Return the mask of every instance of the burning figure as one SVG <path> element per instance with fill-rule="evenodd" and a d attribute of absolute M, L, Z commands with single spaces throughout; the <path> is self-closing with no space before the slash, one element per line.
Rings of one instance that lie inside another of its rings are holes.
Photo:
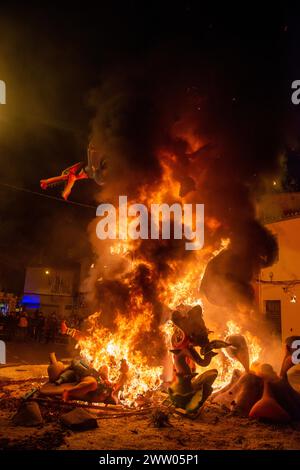
<path fill-rule="evenodd" d="M 168 391 L 172 402 L 178 407 L 183 409 L 189 413 L 194 413 L 198 411 L 213 391 L 212 385 L 218 374 L 216 369 L 209 370 L 200 375 L 195 371 L 197 363 L 200 366 L 205 367 L 209 365 L 213 357 L 217 354 L 212 350 L 230 346 L 227 342 L 215 340 L 210 342 L 208 338 L 209 331 L 206 327 L 202 315 L 202 309 L 199 304 L 186 313 L 179 311 L 175 311 L 172 316 L 172 321 L 175 326 L 175 330 L 172 337 L 171 341 L 173 349 L 171 351 L 174 357 L 175 378 Z M 199 346 L 202 356 L 196 351 L 195 346 Z"/>
<path fill-rule="evenodd" d="M 73 359 L 70 364 L 66 368 L 62 363 L 52 360 L 50 367 L 48 369 L 49 381 L 60 387 L 62 394 L 63 400 L 67 401 L 71 399 L 83 400 L 116 404 L 119 402 L 118 396 L 127 379 L 128 366 L 125 359 L 121 361 L 119 372 L 119 377 L 117 381 L 113 383 L 109 380 L 107 367 L 104 366 L 97 370 L 91 366 L 88 362 L 81 359 Z M 61 331 L 63 334 L 67 334 L 78 340 L 84 336 L 80 331 L 72 328 L 68 328 L 65 322 L 62 322 Z"/>
<path fill-rule="evenodd" d="M 62 171 L 61 175 L 41 180 L 40 183 L 41 188 L 45 190 L 58 184 L 64 183 L 65 185 L 62 193 L 62 197 L 67 200 L 76 181 L 84 179 L 92 179 L 100 186 L 104 184 L 103 175 L 107 166 L 105 158 L 99 156 L 99 153 L 94 146 L 90 144 L 87 151 L 88 157 L 88 163 L 82 162 L 78 162 Z"/>

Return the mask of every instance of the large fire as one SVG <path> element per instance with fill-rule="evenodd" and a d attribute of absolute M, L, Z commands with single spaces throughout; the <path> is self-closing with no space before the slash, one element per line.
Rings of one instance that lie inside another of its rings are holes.
<path fill-rule="evenodd" d="M 121 399 L 124 404 L 130 405 L 134 405 L 139 397 L 145 396 L 146 392 L 157 390 L 161 384 L 162 380 L 162 367 L 149 367 L 147 364 L 147 357 L 143 356 L 139 351 L 135 350 L 135 342 L 140 330 L 149 328 L 150 322 L 149 311 L 145 310 L 143 314 L 137 314 L 133 320 L 129 322 L 121 316 L 117 318 L 117 330 L 112 332 L 105 328 L 99 326 L 99 321 L 100 313 L 96 313 L 89 317 L 90 324 L 89 337 L 80 340 L 77 345 L 80 349 L 80 354 L 93 365 L 97 371 L 102 367 L 106 367 L 108 371 L 108 377 L 111 382 L 117 381 L 119 377 L 121 364 L 125 359 L 129 368 L 128 376 L 128 380 L 123 390 Z"/>
<path fill-rule="evenodd" d="M 110 330 L 101 326 L 101 313 L 96 313 L 89 318 L 90 323 L 89 336 L 79 341 L 78 346 L 82 355 L 97 369 L 104 366 L 108 368 L 108 376 L 111 381 L 115 381 L 119 378 L 121 361 L 126 359 L 129 369 L 129 376 L 120 398 L 124 404 L 133 405 L 138 401 L 139 397 L 144 396 L 160 388 L 163 381 L 163 366 L 151 366 L 149 359 L 156 351 L 147 350 L 147 344 L 143 349 L 143 353 L 136 347 L 140 333 L 151 332 L 154 310 L 153 304 L 143 297 L 139 288 L 134 284 L 135 274 L 141 268 L 147 268 L 151 277 L 155 272 L 155 265 L 152 259 L 141 253 L 140 246 L 142 240 L 118 240 L 105 247 L 110 257 L 114 258 L 114 263 L 120 261 L 127 266 L 123 276 L 119 274 L 122 279 L 123 284 L 130 288 L 129 315 L 124 315 L 120 310 L 114 319 L 114 328 Z M 170 317 L 170 312 L 180 305 L 193 306 L 202 302 L 199 293 L 199 287 L 207 262 L 229 244 L 231 240 L 221 238 L 217 244 L 206 243 L 202 250 L 194 251 L 191 256 L 182 258 L 181 255 L 169 262 L 167 275 L 156 277 L 156 297 L 163 307 L 163 312 L 160 331 L 162 334 L 166 352 L 170 347 L 170 335 L 173 328 L 167 322 Z M 180 186 L 173 176 L 173 168 L 176 162 L 176 155 L 162 154 L 160 160 L 162 171 L 161 180 L 153 182 L 151 187 L 145 185 L 139 188 L 139 202 L 145 204 L 180 201 L 184 203 L 189 201 L 189 196 L 180 196 Z M 214 387 L 219 388 L 227 384 L 230 380 L 234 369 L 242 369 L 241 365 L 222 350 L 212 361 L 211 367 L 216 368 L 219 374 Z M 259 358 L 260 348 L 258 340 L 247 331 L 242 330 L 234 321 L 229 321 L 221 334 L 214 332 L 214 339 L 225 339 L 229 334 L 240 333 L 244 335 L 248 343 L 251 364 Z M 205 222 L 206 229 L 212 233 L 221 225 L 217 219 L 207 218 Z M 161 364 L 166 361 L 162 359 Z"/>
<path fill-rule="evenodd" d="M 139 399 L 160 388 L 163 382 L 163 367 L 149 367 L 147 357 L 142 355 L 140 351 L 135 350 L 135 343 L 140 331 L 149 328 L 150 322 L 149 310 L 137 315 L 129 322 L 120 316 L 117 320 L 118 329 L 112 332 L 98 324 L 102 314 L 96 313 L 89 317 L 90 326 L 89 336 L 79 341 L 77 345 L 80 349 L 80 354 L 98 370 L 102 367 L 106 367 L 108 371 L 108 377 L 113 383 L 119 379 L 121 362 L 125 359 L 129 368 L 128 380 L 122 392 L 121 399 L 122 403 L 131 406 L 137 405 Z M 229 383 L 234 369 L 243 370 L 243 366 L 224 351 L 219 353 L 212 361 L 211 367 L 217 369 L 219 373 L 214 385 L 214 389 L 219 389 Z M 251 365 L 259 359 L 261 348 L 258 338 L 254 336 L 248 331 L 243 332 L 247 341 Z M 171 347 L 170 340 L 173 333 L 173 324 L 168 320 L 161 328 L 164 334 L 167 347 Z M 228 321 L 225 336 L 242 333 L 241 328 L 233 321 Z M 197 305 L 195 300 L 189 305 Z"/>
<path fill-rule="evenodd" d="M 234 369 L 243 370 L 243 366 L 236 360 L 234 359 L 226 353 L 226 350 L 222 350 L 222 353 L 220 353 L 214 358 L 211 365 L 216 367 L 219 373 L 219 374 L 214 384 L 215 388 L 219 389 L 225 386 L 231 379 Z M 258 338 L 254 336 L 247 330 L 243 331 L 234 321 L 229 320 L 226 325 L 227 328 L 225 333 L 225 337 L 235 334 L 243 334 L 247 342 L 249 353 L 249 359 L 250 365 L 258 361 L 262 348 Z"/>

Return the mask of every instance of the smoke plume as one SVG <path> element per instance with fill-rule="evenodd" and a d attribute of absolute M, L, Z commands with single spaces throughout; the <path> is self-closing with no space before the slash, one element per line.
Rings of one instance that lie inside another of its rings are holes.
<path fill-rule="evenodd" d="M 164 181 L 164 163 L 168 164 L 172 179 L 178 186 L 177 201 L 205 204 L 205 248 L 201 255 L 184 250 L 184 240 L 145 240 L 137 244 L 131 259 L 141 260 L 135 269 L 130 270 L 124 259 L 109 267 L 98 283 L 94 275 L 94 307 L 105 306 L 104 322 L 112 324 L 117 311 L 129 316 L 139 307 L 131 301 L 136 296 L 141 296 L 143 304 L 151 306 L 153 316 L 151 330 L 142 335 L 141 343 L 159 348 L 159 327 L 166 310 L 161 289 L 173 275 L 179 278 L 188 263 L 199 263 L 206 267 L 200 290 L 210 303 L 231 308 L 253 305 L 253 279 L 260 269 L 273 263 L 277 255 L 277 243 L 273 236 L 256 218 L 255 195 L 262 190 L 262 182 L 278 173 L 282 131 L 280 90 L 269 83 L 269 76 L 278 69 L 272 54 L 266 59 L 263 51 L 271 44 L 257 44 L 257 55 L 247 55 L 247 50 L 231 44 L 230 55 L 225 47 L 213 60 L 208 54 L 196 54 L 192 46 L 185 43 L 156 51 L 139 63 L 127 62 L 103 74 L 101 85 L 91 94 L 91 102 L 95 111 L 91 139 L 108 160 L 109 169 L 105 186 L 99 195 L 99 201 L 117 202 L 119 195 L 127 195 L 130 200 L 139 202 L 141 193 L 150 195 Z M 95 253 L 99 256 L 97 276 L 105 262 L 103 243 L 96 239 L 94 223 L 91 228 Z M 164 191 L 164 202 L 174 203 L 173 192 Z M 220 251 L 222 241 L 229 238 L 231 242 L 225 250 Z"/>

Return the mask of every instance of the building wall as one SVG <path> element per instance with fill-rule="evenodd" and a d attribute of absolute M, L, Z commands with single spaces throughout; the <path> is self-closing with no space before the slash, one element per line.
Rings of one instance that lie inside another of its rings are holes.
<path fill-rule="evenodd" d="M 257 209 L 257 214 L 260 220 L 265 223 L 273 223 L 277 221 L 285 219 L 288 217 L 299 217 L 300 213 L 300 193 L 298 192 L 288 193 L 283 192 L 279 193 L 271 193 L 263 195 L 258 202 Z"/>
<path fill-rule="evenodd" d="M 32 292 L 47 295 L 63 295 L 72 296 L 73 292 L 73 288 L 74 272 L 71 270 L 66 270 L 58 269 L 47 267 L 28 267 L 26 271 L 25 284 L 24 288 L 24 292 Z"/>
<path fill-rule="evenodd" d="M 26 272 L 24 289 L 23 304 L 28 308 L 40 308 L 45 314 L 54 312 L 62 317 L 67 317 L 72 311 L 74 303 L 74 283 L 76 279 L 76 271 L 69 269 L 58 269 L 51 267 L 42 267 L 27 267 Z"/>
<path fill-rule="evenodd" d="M 279 257 L 277 262 L 272 266 L 261 271 L 260 279 L 266 281 L 283 281 L 300 280 L 300 218 L 282 220 L 266 225 L 277 237 L 279 245 Z M 286 337 L 293 335 L 300 335 L 300 284 L 289 287 L 285 284 L 277 285 L 260 283 L 258 291 L 259 302 L 261 311 L 266 314 L 266 300 L 281 300 L 281 305 L 282 340 L 284 341 Z M 296 302 L 290 302 L 293 297 Z"/>

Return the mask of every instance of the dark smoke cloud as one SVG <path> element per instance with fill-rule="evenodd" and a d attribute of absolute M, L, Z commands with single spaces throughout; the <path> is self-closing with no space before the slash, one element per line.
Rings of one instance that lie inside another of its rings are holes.
<path fill-rule="evenodd" d="M 48 17 L 45 25 L 46 14 L 36 17 L 38 13 L 27 4 L 22 13 L 10 12 L 6 14 L 3 4 L 0 21 L 0 79 L 5 80 L 7 91 L 7 103 L 0 110 L 0 212 L 1 216 L 0 239 L 0 288 L 19 294 L 23 291 L 25 270 L 28 265 L 41 263 L 54 264 L 80 262 L 82 258 L 91 256 L 86 238 L 86 227 L 93 216 L 93 210 L 72 206 L 36 195 L 27 191 L 40 192 L 39 179 L 59 174 L 69 165 L 83 158 L 87 140 L 89 115 L 83 104 L 86 89 L 90 88 L 91 82 L 83 61 L 79 56 L 71 37 L 64 36 L 53 24 L 53 18 Z M 72 195 L 75 199 L 91 204 L 92 194 L 89 200 L 83 200 L 86 195 L 77 186 Z M 59 187 L 51 193 L 43 193 L 43 196 L 60 196 Z"/>
<path fill-rule="evenodd" d="M 257 275 L 260 269 L 271 265 L 276 261 L 277 255 L 277 242 L 275 237 L 264 227 L 260 225 L 258 221 L 253 220 L 249 220 L 237 230 L 232 235 L 230 247 L 222 251 L 208 263 L 201 285 L 201 292 L 207 297 L 208 301 L 215 305 L 225 306 L 233 310 L 237 310 L 241 307 L 253 308 L 254 294 L 254 289 L 252 284 L 254 276 Z"/>
<path fill-rule="evenodd" d="M 270 11 L 266 20 L 254 11 L 253 23 L 247 10 L 250 27 L 246 26 L 243 14 L 240 20 L 205 16 L 201 2 L 158 3 L 152 2 L 125 2 L 117 6 L 101 5 L 97 11 L 93 4 L 79 7 L 31 6 L 27 3 L 17 8 L 10 5 L 3 8 L 0 24 L 1 78 L 8 82 L 9 97 L 0 134 L 1 180 L 37 190 L 39 179 L 59 172 L 65 167 L 82 158 L 86 143 L 86 124 L 89 118 L 82 101 L 86 91 L 99 81 L 99 71 L 103 72 L 101 85 L 91 99 L 97 110 L 93 128 L 93 136 L 109 160 L 110 171 L 107 186 L 101 197 L 113 198 L 122 193 L 135 197 L 141 184 L 154 184 L 162 175 L 156 152 L 161 149 L 174 152 L 177 157 L 174 174 L 181 186 L 181 193 L 193 202 L 205 202 L 207 216 L 213 216 L 222 222 L 220 228 L 212 234 L 206 230 L 206 243 L 217 243 L 223 235 L 239 240 L 247 236 L 248 226 L 255 218 L 251 194 L 262 177 L 277 171 L 276 153 L 280 145 L 281 125 L 278 119 L 282 102 L 279 73 L 283 70 L 279 25 L 270 21 Z M 45 231 L 55 233 L 66 216 L 55 207 L 23 197 L 23 193 L 17 198 L 3 190 L 0 208 L 6 225 L 0 234 L 2 252 L 10 243 L 13 260 L 18 242 L 20 257 L 30 243 L 30 251 L 24 260 L 24 266 L 35 252 L 44 248 Z M 179 242 L 156 244 L 142 243 L 138 256 L 155 263 L 156 269 L 150 276 L 137 273 L 135 285 L 149 299 L 146 283 L 154 290 L 159 278 L 168 276 L 171 260 L 190 256 Z M 203 149 L 193 154 L 185 135 L 190 128 L 203 142 Z M 30 206 L 34 205 L 40 228 L 32 229 Z M 81 237 L 78 224 L 69 238 L 74 241 Z M 152 298 L 159 320 L 162 307 Z M 82 195 L 76 186 L 72 195 L 79 200 Z M 38 232 L 32 242 L 31 231 Z M 39 234 L 41 224 L 46 229 Z M 57 258 L 57 251 L 53 249 L 53 257 Z M 109 70 L 107 64 L 115 64 Z"/>
<path fill-rule="evenodd" d="M 279 46 L 270 39 L 258 40 L 249 47 L 246 41 L 238 45 L 233 42 L 220 47 L 212 59 L 209 55 L 210 51 L 198 54 L 189 43 L 174 44 L 163 50 L 156 51 L 141 63 L 123 63 L 118 70 L 111 70 L 104 76 L 102 86 L 92 95 L 92 102 L 96 110 L 92 138 L 108 157 L 110 169 L 105 195 L 113 201 L 121 193 L 137 198 L 140 185 L 154 183 L 162 176 L 158 156 L 160 149 L 177 155 L 172 174 L 181 184 L 181 195 L 186 195 L 190 202 L 205 203 L 205 216 L 216 218 L 222 225 L 212 234 L 206 229 L 206 243 L 212 245 L 224 237 L 230 237 L 231 245 L 208 263 L 200 291 L 214 304 L 227 306 L 250 305 L 253 300 L 252 280 L 259 269 L 273 263 L 277 255 L 277 244 L 271 233 L 256 220 L 254 196 L 261 188 L 263 180 L 280 172 L 279 155 L 284 130 L 281 79 L 278 75 Z M 168 274 L 170 261 L 190 256 L 183 248 L 183 243 L 147 241 L 141 244 L 138 255 L 155 263 L 156 271 L 143 276 L 138 272 L 134 274 L 133 285 L 141 290 L 144 297 L 152 302 L 158 312 L 163 311 L 155 295 L 157 281 Z M 199 151 L 194 151 L 190 146 L 189 131 L 203 143 Z M 160 320 L 160 313 L 156 317 L 156 326 Z M 148 289 L 144 289 L 145 278 Z"/>

